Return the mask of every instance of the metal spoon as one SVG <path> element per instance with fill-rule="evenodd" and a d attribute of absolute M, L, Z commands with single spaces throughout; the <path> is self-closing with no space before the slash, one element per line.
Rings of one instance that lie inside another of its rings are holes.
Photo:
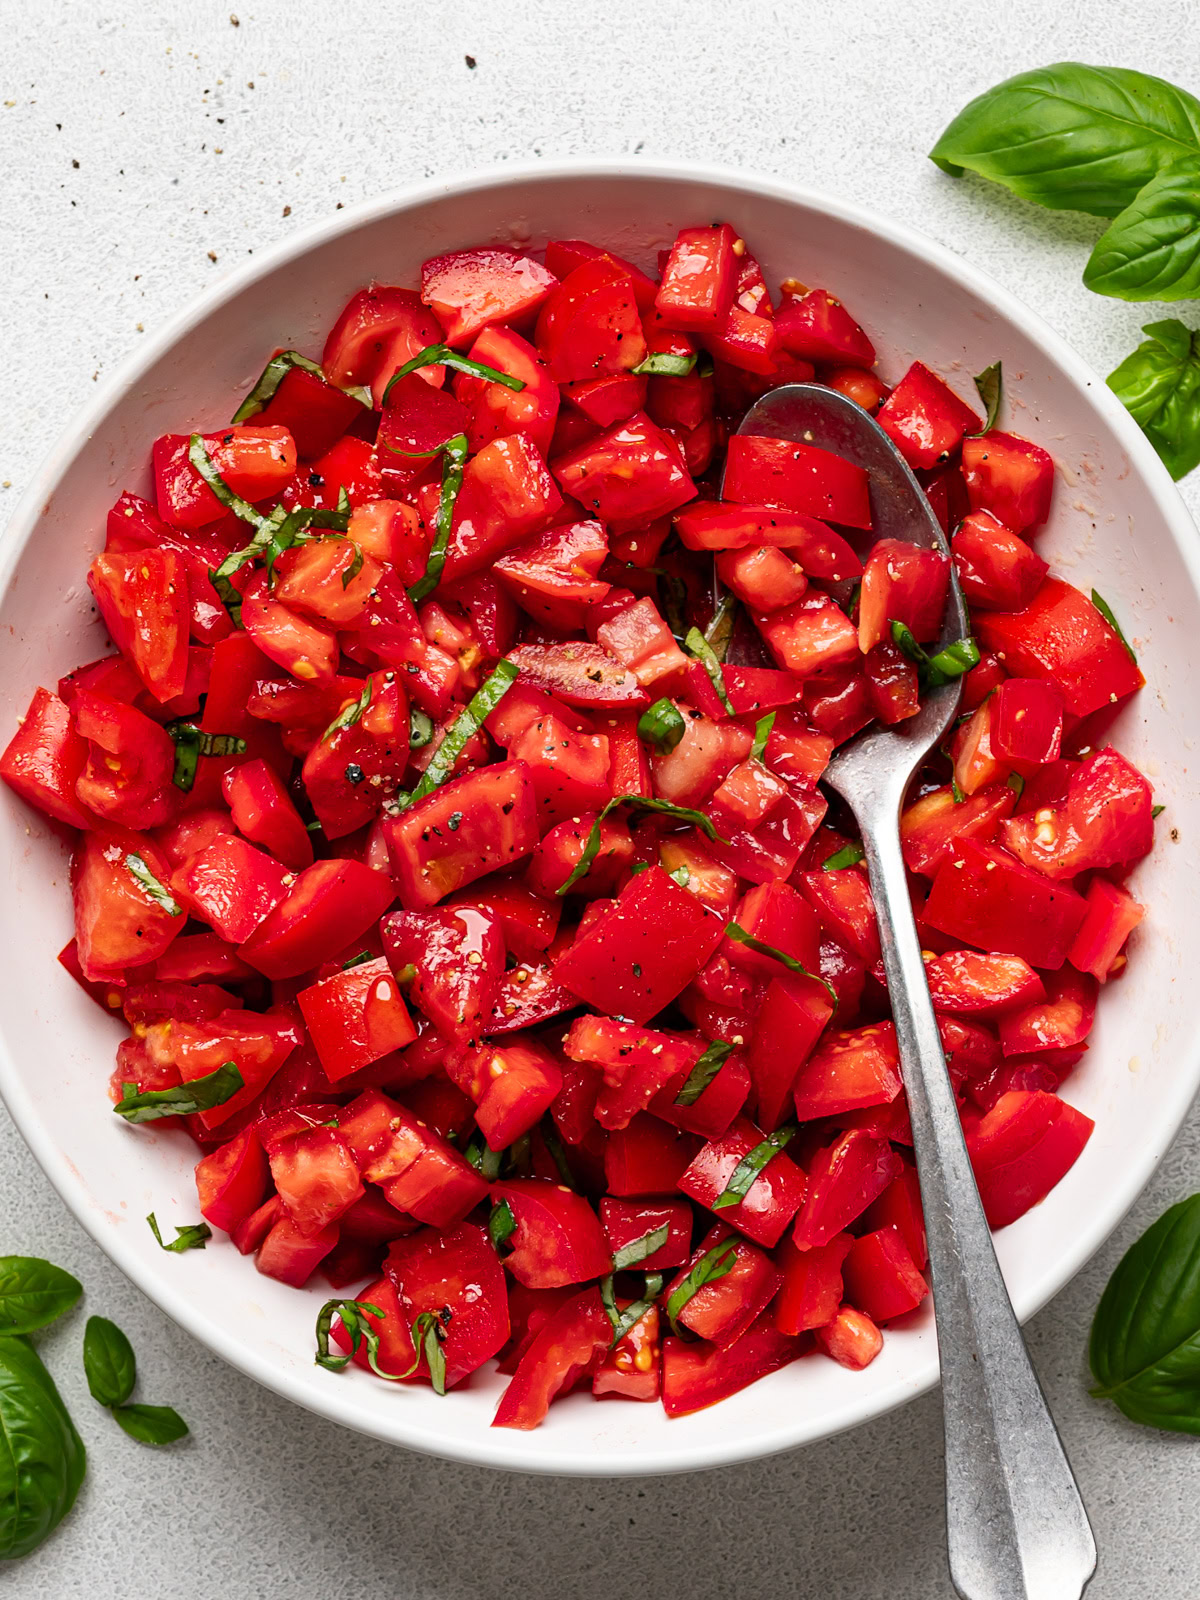
<path fill-rule="evenodd" d="M 898 825 L 906 790 L 918 765 L 949 727 L 960 705 L 961 679 L 925 693 L 918 715 L 893 727 L 872 727 L 835 754 L 823 780 L 843 797 L 859 822 L 875 907 L 910 1116 L 928 1240 L 943 1397 L 949 1566 L 955 1587 L 964 1600 L 1076 1600 L 1095 1570 L 1097 1550 L 1081 1497 L 1013 1313 L 971 1169 L 926 978 L 907 886 Z M 834 452 L 868 469 L 874 535 L 947 551 L 945 536 L 910 469 L 876 421 L 846 396 L 815 384 L 793 384 L 770 391 L 749 410 L 738 432 L 794 440 Z M 942 645 L 969 634 L 968 615 L 953 574 Z"/>

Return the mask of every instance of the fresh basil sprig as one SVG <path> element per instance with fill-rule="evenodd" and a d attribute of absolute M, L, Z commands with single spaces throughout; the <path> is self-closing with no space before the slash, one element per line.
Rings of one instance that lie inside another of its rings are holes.
<path fill-rule="evenodd" d="M 1155 449 L 1173 478 L 1178 480 L 1200 464 L 1200 331 L 1191 330 L 1175 317 L 1144 325 L 1142 331 L 1148 336 L 1108 377 L 1106 382 L 1130 412 Z"/>
<path fill-rule="evenodd" d="M 97 1402 L 111 1411 L 116 1421 L 129 1436 L 142 1443 L 160 1445 L 174 1442 L 188 1433 L 188 1426 L 172 1407 L 129 1403 L 136 1379 L 136 1359 L 127 1335 L 109 1319 L 93 1315 L 86 1325 L 83 1349 L 84 1370 L 90 1393 Z"/>
<path fill-rule="evenodd" d="M 687 1107 L 695 1104 L 714 1080 L 723 1065 L 735 1048 L 734 1044 L 721 1040 L 712 1040 L 694 1064 L 675 1099 L 675 1105 Z"/>
<path fill-rule="evenodd" d="M 181 1253 L 191 1249 L 204 1249 L 208 1240 L 212 1237 L 211 1229 L 205 1222 L 175 1226 L 176 1238 L 170 1243 L 164 1242 L 155 1213 L 147 1214 L 146 1220 L 157 1242 L 163 1250 L 174 1253 Z"/>
<path fill-rule="evenodd" d="M 173 916 L 183 916 L 183 911 L 165 886 L 150 869 L 141 855 L 130 851 L 125 858 L 125 865 L 130 875 L 150 900 Z"/>
<path fill-rule="evenodd" d="M 731 1271 L 735 1263 L 738 1241 L 734 1236 L 711 1247 L 690 1270 L 668 1297 L 666 1311 L 672 1328 L 676 1335 L 680 1333 L 678 1318 L 689 1302 L 706 1284 L 717 1281 Z"/>
<path fill-rule="evenodd" d="M 131 1123 L 142 1123 L 170 1116 L 189 1115 L 211 1109 L 226 1102 L 244 1086 L 244 1079 L 238 1067 L 230 1060 L 207 1075 L 187 1080 L 179 1085 L 159 1090 L 136 1091 L 135 1085 L 126 1082 L 122 1099 L 113 1106 L 113 1112 Z"/>
<path fill-rule="evenodd" d="M 285 350 L 271 359 L 252 388 L 234 414 L 231 422 L 235 425 L 241 424 L 263 411 L 274 397 L 285 377 L 295 368 L 318 378 L 326 384 L 330 383 L 320 365 L 292 350 Z M 361 386 L 347 386 L 341 390 L 368 409 L 373 407 L 371 391 Z"/>
<path fill-rule="evenodd" d="M 425 367 L 440 365 L 489 382 L 498 383 L 515 392 L 521 392 L 526 386 L 525 381 L 464 356 L 444 344 L 437 344 L 425 348 L 398 368 L 392 375 L 383 392 L 382 400 L 385 405 L 392 387 L 404 377 Z"/>
<path fill-rule="evenodd" d="M 797 959 L 749 933 L 736 922 L 726 924 L 725 935 L 735 942 L 777 961 L 794 973 L 810 978 L 824 987 L 829 992 L 836 1013 L 839 1004 L 837 993 L 833 986 L 819 974 L 810 971 Z"/>
<path fill-rule="evenodd" d="M 799 1130 L 795 1123 L 781 1127 L 770 1134 L 743 1156 L 733 1171 L 721 1193 L 712 1204 L 712 1210 L 717 1211 L 742 1203 L 755 1182 L 773 1158 L 786 1146 Z"/>
<path fill-rule="evenodd" d="M 399 802 L 401 809 L 405 809 L 426 797 L 451 777 L 454 767 L 467 743 L 482 727 L 486 719 L 499 704 L 518 677 L 518 668 L 506 658 L 502 658 L 444 734 L 419 780 L 407 798 Z"/>
<path fill-rule="evenodd" d="M 624 794 L 610 799 L 598 814 L 590 829 L 580 858 L 573 870 L 555 892 L 560 896 L 564 895 L 588 872 L 598 853 L 601 841 L 601 823 L 615 810 L 623 805 L 670 816 L 700 829 L 711 840 L 727 844 L 709 818 L 701 812 L 656 798 L 634 794 Z"/>
<path fill-rule="evenodd" d="M 86 1472 L 86 1450 L 52 1378 L 27 1338 L 7 1333 L 0 1335 L 0 1560 L 13 1560 L 29 1555 L 49 1536 L 72 1508 Z"/>
<path fill-rule="evenodd" d="M 0 1256 L 0 1335 L 24 1335 L 48 1325 L 73 1308 L 82 1294 L 82 1285 L 74 1276 L 45 1259 L 23 1256 Z"/>
<path fill-rule="evenodd" d="M 1172 1207 L 1127 1250 L 1101 1297 L 1090 1334 L 1089 1361 L 1097 1385 L 1090 1391 L 1095 1398 L 1110 1399 L 1132 1421 L 1167 1430 L 1200 1434 L 1200 1197 L 1198 1193 Z"/>

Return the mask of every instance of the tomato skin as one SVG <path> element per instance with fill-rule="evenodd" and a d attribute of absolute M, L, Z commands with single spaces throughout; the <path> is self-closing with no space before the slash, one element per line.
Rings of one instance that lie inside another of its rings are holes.
<path fill-rule="evenodd" d="M 760 1172 L 743 1199 L 717 1213 L 719 1219 L 767 1248 L 774 1246 L 803 1203 L 806 1186 L 805 1174 L 792 1162 L 785 1151 L 778 1152 Z M 705 1145 L 678 1182 L 679 1189 L 698 1203 L 711 1209 L 743 1157 L 763 1141 L 763 1133 L 747 1119 L 739 1116 L 722 1137 Z"/>
<path fill-rule="evenodd" d="M 798 875 L 798 888 L 815 910 L 822 929 L 839 943 L 859 956 L 869 965 L 879 959 L 880 944 L 875 910 L 866 873 L 859 868 L 852 867 L 834 871 L 809 871 Z"/>
<path fill-rule="evenodd" d="M 113 826 L 98 826 L 82 835 L 73 857 L 71 872 L 78 959 L 82 972 L 89 981 L 125 984 L 125 970 L 160 958 L 187 921 L 183 915 L 173 915 L 148 897 L 124 864 L 129 854 L 138 854 L 160 883 L 169 880 L 170 867 L 156 846 L 144 836 Z"/>
<path fill-rule="evenodd" d="M 87 579 L 111 638 L 125 657 L 132 662 L 146 687 L 160 704 L 182 694 L 188 665 L 188 583 L 184 562 L 171 550 L 149 549 L 125 554 L 103 552 L 94 558 Z"/>
<path fill-rule="evenodd" d="M 72 725 L 69 709 L 57 695 L 38 687 L 17 730 L 0 756 L 0 776 L 25 802 L 58 821 L 80 829 L 90 828 L 92 819 L 77 798 L 76 787 L 88 758 L 88 746 Z"/>
<path fill-rule="evenodd" d="M 738 434 L 729 440 L 723 493 L 732 501 L 758 506 L 777 505 L 784 509 L 862 529 L 872 527 L 865 470 L 829 452 L 813 446 L 775 438 Z"/>
<path fill-rule="evenodd" d="M 669 1337 L 663 1341 L 663 1405 L 669 1416 L 680 1416 L 711 1406 L 796 1359 L 806 1349 L 806 1340 L 781 1334 L 768 1310 L 732 1345 L 722 1350 L 708 1344 Z"/>
<path fill-rule="evenodd" d="M 612 263 L 597 258 L 575 267 L 551 292 L 540 310 L 535 337 L 538 349 L 556 384 L 582 383 L 626 372 L 643 361 L 647 350 L 631 277 Z"/>
<path fill-rule="evenodd" d="M 556 896 L 581 860 L 592 828 L 599 820 L 599 844 L 596 854 L 584 874 L 569 887 L 568 894 L 590 897 L 614 895 L 625 880 L 634 860 L 634 844 L 628 827 L 620 817 L 607 817 L 600 821 L 596 813 L 583 811 L 576 816 L 558 823 L 545 834 L 531 858 L 527 876 L 530 887 L 545 896 Z"/>
<path fill-rule="evenodd" d="M 1054 467 L 1052 457 L 1039 446 L 1020 437 L 993 429 L 979 437 L 964 439 L 961 464 L 972 511 L 987 510 L 1007 528 L 1017 533 L 1044 523 L 1048 518 L 1054 483 Z"/>
<path fill-rule="evenodd" d="M 918 1270 L 924 1272 L 928 1259 L 928 1250 L 920 1194 L 920 1187 L 916 1167 L 906 1163 L 901 1173 L 885 1191 L 863 1213 L 863 1224 L 871 1230 L 894 1225 L 903 1239 Z"/>
<path fill-rule="evenodd" d="M 531 777 L 536 803 L 538 833 L 570 817 L 599 810 L 613 797 L 608 777 L 609 763 L 608 741 L 603 735 L 576 733 L 553 715 L 539 719 L 526 729 L 511 747 L 511 758 L 525 765 Z"/>
<path fill-rule="evenodd" d="M 505 587 L 529 615 L 562 632 L 582 632 L 588 608 L 606 596 L 612 586 L 597 576 L 608 554 L 608 538 L 601 522 L 582 521 L 553 527 L 503 553 L 492 568 Z"/>
<path fill-rule="evenodd" d="M 887 386 L 874 373 L 857 366 L 839 366 L 826 371 L 824 380 L 830 387 L 845 395 L 869 413 L 876 413 L 888 394 Z"/>
<path fill-rule="evenodd" d="M 799 1250 L 789 1237 L 781 1242 L 775 1257 L 783 1282 L 773 1308 L 775 1323 L 781 1333 L 792 1336 L 828 1325 L 837 1315 L 843 1292 L 842 1266 L 853 1242 L 853 1237 L 847 1233 L 836 1233 L 824 1244 Z"/>
<path fill-rule="evenodd" d="M 723 923 L 693 896 L 679 886 L 659 867 L 652 867 L 629 882 L 598 925 L 581 936 L 555 963 L 555 979 L 601 1011 L 627 1016 L 635 1023 L 645 1023 L 675 997 L 713 952 L 723 936 Z"/>
<path fill-rule="evenodd" d="M 877 420 L 913 469 L 929 469 L 947 460 L 968 430 L 978 431 L 981 419 L 946 383 L 917 360 L 910 367 L 880 409 Z"/>
<path fill-rule="evenodd" d="M 840 1030 L 828 1035 L 800 1070 L 794 1089 L 797 1116 L 801 1122 L 817 1117 L 836 1116 L 861 1108 L 886 1105 L 897 1099 L 902 1087 L 894 1025 L 889 1020 L 856 1030 Z"/>
<path fill-rule="evenodd" d="M 1146 911 L 1126 890 L 1097 877 L 1088 888 L 1087 910 L 1068 952 L 1068 959 L 1078 971 L 1092 974 L 1102 984 L 1125 964 L 1122 952 L 1126 940 L 1145 917 Z"/>
<path fill-rule="evenodd" d="M 506 326 L 492 325 L 484 328 L 469 350 L 469 358 L 521 380 L 526 388 L 516 393 L 505 386 L 462 373 L 454 374 L 454 393 L 469 409 L 467 431 L 471 449 L 476 452 L 493 439 L 524 432 L 544 458 L 549 453 L 560 404 L 559 389 L 535 347 Z"/>
<path fill-rule="evenodd" d="M 289 433 L 281 426 L 233 425 L 217 433 L 202 435 L 203 444 L 218 474 L 231 491 L 254 504 L 280 492 L 296 471 L 296 446 Z M 152 453 L 158 515 L 176 528 L 193 530 L 225 518 L 227 510 L 188 459 L 190 435 L 165 435 L 154 442 Z"/>
<path fill-rule="evenodd" d="M 1152 789 L 1144 777 L 1119 753 L 1107 747 L 1093 755 L 1072 773 L 1064 802 L 1011 818 L 1002 825 L 1003 842 L 1022 862 L 1057 881 L 1068 879 L 1083 871 L 1124 865 L 1141 859 L 1153 844 Z"/>
<path fill-rule="evenodd" d="M 988 610 L 1021 611 L 1031 603 L 1048 571 L 1048 565 L 1016 534 L 1009 531 L 988 511 L 974 511 L 962 521 L 951 542 L 953 559 L 963 593 L 971 606 Z"/>
<path fill-rule="evenodd" d="M 552 1054 L 531 1035 L 522 1037 L 516 1031 L 509 1037 L 477 1047 L 449 1070 L 452 1077 L 475 1100 L 475 1120 L 491 1149 L 505 1149 L 536 1125 L 551 1106 L 562 1087 L 563 1076 Z"/>
<path fill-rule="evenodd" d="M 1012 955 L 961 950 L 952 950 L 940 955 L 927 954 L 924 965 L 931 996 L 939 1011 L 983 1017 L 994 1017 L 1015 1009 L 1037 1004 L 1045 998 L 1042 980 L 1022 958 Z"/>
<path fill-rule="evenodd" d="M 802 679 L 827 669 L 853 665 L 858 673 L 859 637 L 853 625 L 843 611 L 824 593 L 810 590 L 805 596 L 789 605 L 767 613 L 753 612 L 753 620 L 769 649 L 781 667 Z M 866 696 L 864 680 L 863 697 L 865 704 Z M 868 706 L 865 721 L 871 713 Z"/>
<path fill-rule="evenodd" d="M 176 880 L 181 897 L 192 912 L 207 922 L 218 934 L 232 944 L 243 944 L 287 894 L 292 876 L 280 862 L 235 835 L 223 834 L 188 859 Z"/>
<path fill-rule="evenodd" d="M 992 733 L 992 742 L 998 758 L 1018 772 L 1028 776 L 1040 766 L 1057 760 L 1060 754 L 1063 725 L 1062 695 L 1056 685 L 1048 680 L 1012 677 L 1002 682 L 995 694 Z"/>
<path fill-rule="evenodd" d="M 1055 883 L 999 848 L 966 838 L 956 841 L 953 856 L 938 869 L 924 912 L 925 921 L 940 931 L 983 949 L 1017 955 L 1041 970 L 1060 967 L 1087 910 L 1083 898 L 1065 883 Z"/>
<path fill-rule="evenodd" d="M 722 581 L 747 605 L 764 613 L 792 603 L 801 598 L 808 586 L 808 581 L 801 567 L 784 552 L 776 548 L 765 547 L 759 550 L 722 552 L 716 559 L 717 572 Z"/>
<path fill-rule="evenodd" d="M 222 791 L 232 813 L 234 824 L 240 833 L 297 872 L 313 862 L 312 840 L 281 779 L 263 759 L 256 759 L 227 771 L 222 781 Z"/>
<path fill-rule="evenodd" d="M 610 1132 L 604 1147 L 605 1184 L 608 1194 L 620 1197 L 635 1197 L 660 1194 L 677 1186 L 678 1181 L 700 1149 L 700 1139 L 667 1125 L 648 1113 L 640 1113 L 623 1129 Z"/>
<path fill-rule="evenodd" d="M 675 441 L 644 413 L 639 412 L 575 449 L 554 458 L 550 467 L 563 490 L 618 533 L 634 529 L 670 512 L 693 498 L 696 490 Z"/>
<path fill-rule="evenodd" d="M 298 458 L 308 460 L 321 456 L 336 443 L 349 427 L 365 414 L 361 400 L 321 377 L 298 366 L 292 366 L 286 373 L 268 404 L 257 415 L 256 420 L 259 426 L 280 426 L 287 429 L 295 442 Z"/>
<path fill-rule="evenodd" d="M 484 247 L 447 253 L 424 261 L 421 271 L 421 300 L 434 311 L 445 330 L 445 342 L 456 348 L 466 348 L 488 324 L 519 321 L 536 310 L 558 283 L 554 275 L 530 256 L 499 247 Z"/>
<path fill-rule="evenodd" d="M 495 875 L 475 889 L 462 890 L 445 905 L 447 910 L 470 906 L 490 914 L 496 921 L 502 933 L 506 952 L 523 961 L 535 962 L 545 955 L 557 932 L 562 912 L 562 900 L 535 892 L 531 882 L 527 885 L 520 877 Z"/>
<path fill-rule="evenodd" d="M 445 1037 L 461 1046 L 478 1037 L 484 1020 L 490 1015 L 504 967 L 504 943 L 493 918 L 484 911 L 462 907 L 392 913 L 381 926 L 385 950 L 394 971 L 413 966 L 412 999 Z"/>
<path fill-rule="evenodd" d="M 835 1236 L 842 1234 L 903 1171 L 902 1161 L 887 1141 L 855 1128 L 840 1135 L 833 1144 L 818 1151 L 808 1166 L 808 1191 L 790 1238 L 801 1251 L 828 1245 Z"/>
<path fill-rule="evenodd" d="M 409 708 L 401 673 L 389 671 L 369 675 L 360 692 L 370 698 L 353 724 L 324 732 L 305 757 L 301 780 L 327 838 L 337 840 L 370 822 L 398 788 L 409 761 Z"/>
<path fill-rule="evenodd" d="M 1044 994 L 1024 1008 L 1010 1010 L 999 1019 L 998 1029 L 1004 1056 L 1070 1049 L 1083 1043 L 1091 1031 L 1099 990 L 1098 980 L 1090 974 L 1080 973 L 1071 966 L 1066 965 L 1047 976 Z"/>
<path fill-rule="evenodd" d="M 281 979 L 297 976 L 342 950 L 374 924 L 392 900 L 393 890 L 385 877 L 354 860 L 319 860 L 298 875 L 286 894 L 240 949 L 244 960 L 268 978 Z"/>
<path fill-rule="evenodd" d="M 395 369 L 425 348 L 441 341 L 443 330 L 414 290 L 374 284 L 356 293 L 345 306 L 326 339 L 321 364 L 330 382 L 340 386 L 361 385 L 371 387 L 377 407 L 382 401 L 382 392 Z M 443 387 L 446 369 L 436 366 L 420 370 L 424 380 L 435 387 Z"/>
<path fill-rule="evenodd" d="M 470 773 L 447 783 L 400 815 L 383 822 L 400 902 L 410 909 L 426 908 L 490 872 L 508 867 L 528 856 L 538 843 L 535 788 L 529 768 L 522 762 L 509 761 Z"/>
<path fill-rule="evenodd" d="M 598 1290 L 593 1287 L 568 1300 L 546 1320 L 525 1351 L 499 1403 L 492 1426 L 529 1430 L 541 1424 L 555 1396 L 569 1392 L 581 1376 L 606 1355 L 613 1331 Z"/>
<path fill-rule="evenodd" d="M 1094 1127 L 1092 1120 L 1054 1095 L 1040 1091 L 1013 1090 L 1003 1095 L 967 1138 L 967 1146 L 990 1227 L 1000 1228 L 1017 1219 L 1050 1192 L 1076 1162 Z"/>
<path fill-rule="evenodd" d="M 928 1284 L 916 1266 L 898 1229 L 890 1225 L 856 1239 L 847 1255 L 843 1268 L 845 1291 L 848 1300 L 878 1324 L 891 1320 L 916 1308 L 929 1293 Z"/>
<path fill-rule="evenodd" d="M 165 822 L 173 810 L 178 794 L 171 782 L 174 765 L 174 744 L 164 729 L 133 706 L 87 690 L 77 692 L 70 709 L 76 731 L 87 741 L 88 753 L 75 785 L 76 797 L 87 810 L 116 825 L 139 829 L 150 828 Z"/>
<path fill-rule="evenodd" d="M 662 680 L 687 670 L 688 661 L 662 618 L 654 601 L 646 596 L 618 610 L 596 628 L 595 641 L 633 673 L 643 688 L 652 689 Z"/>
<path fill-rule="evenodd" d="M 798 296 L 785 293 L 774 317 L 781 342 L 790 353 L 815 363 L 849 363 L 860 368 L 869 368 L 875 364 L 876 354 L 871 341 L 838 300 L 823 289 L 817 288 Z"/>
<path fill-rule="evenodd" d="M 326 1075 L 334 1082 L 395 1050 L 402 1049 L 416 1039 L 416 1032 L 387 961 L 379 958 L 337 973 L 298 993 L 297 1000 Z"/>
<path fill-rule="evenodd" d="M 455 508 L 452 531 L 446 555 L 443 580 L 446 584 L 491 566 L 495 558 L 532 535 L 552 525 L 563 514 L 563 500 L 538 449 L 524 433 L 492 440 L 467 462 Z"/>
<path fill-rule="evenodd" d="M 257 1129 L 250 1125 L 227 1143 L 203 1157 L 196 1165 L 195 1175 L 201 1214 L 212 1225 L 230 1233 L 262 1204 L 270 1173 Z"/>
<path fill-rule="evenodd" d="M 312 1234 L 305 1233 L 289 1215 L 283 1213 L 275 1221 L 259 1247 L 255 1266 L 260 1273 L 297 1288 L 303 1287 L 324 1258 L 331 1252 L 338 1242 L 338 1230 L 334 1224 Z"/>
<path fill-rule="evenodd" d="M 599 1220 L 586 1199 L 559 1184 L 533 1178 L 510 1180 L 493 1185 L 493 1201 L 507 1201 L 517 1225 L 510 1239 L 513 1251 L 506 1258 L 506 1267 L 519 1282 L 530 1288 L 553 1288 L 602 1276 L 611 1270 L 611 1252 Z"/>

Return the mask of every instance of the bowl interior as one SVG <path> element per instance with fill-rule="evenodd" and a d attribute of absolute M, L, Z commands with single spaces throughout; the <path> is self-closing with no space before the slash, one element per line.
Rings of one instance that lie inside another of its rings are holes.
<path fill-rule="evenodd" d="M 1102 383 L 1006 295 L 927 242 L 798 192 L 713 174 L 644 168 L 536 169 L 412 193 L 308 233 L 190 311 L 60 444 L 6 537 L 7 583 L 0 601 L 0 729 L 10 729 L 34 689 L 109 648 L 83 580 L 88 560 L 103 545 L 105 514 L 122 487 L 148 492 L 148 447 L 157 434 L 224 423 L 274 347 L 319 354 L 324 333 L 348 296 L 369 279 L 411 284 L 425 256 L 484 241 L 540 246 L 551 236 L 593 238 L 649 268 L 680 225 L 717 217 L 734 223 L 761 261 L 771 284 L 788 275 L 837 292 L 874 339 L 885 379 L 895 381 L 915 354 L 970 396 L 972 373 L 1003 360 L 1008 425 L 1050 448 L 1060 468 L 1054 512 L 1038 548 L 1066 578 L 1104 594 L 1137 646 L 1150 685 L 1120 717 L 1112 737 L 1152 778 L 1166 809 L 1157 850 L 1136 874 L 1135 891 L 1151 907 L 1127 975 L 1104 997 L 1091 1047 L 1064 1094 L 1098 1123 L 1079 1164 L 1044 1203 L 997 1237 L 998 1249 L 1019 1315 L 1027 1315 L 1062 1286 L 1120 1218 L 1167 1147 L 1197 1085 L 1198 986 L 1181 979 L 1200 968 L 1200 930 L 1177 849 L 1198 804 L 1187 771 L 1200 669 L 1190 644 L 1200 633 L 1200 610 L 1185 511 L 1148 447 Z M 50 831 L 6 790 L 0 795 L 0 860 L 7 888 L 0 909 L 0 1089 L 27 1139 L 62 1194 L 102 1246 L 162 1307 L 241 1369 L 309 1408 L 384 1439 L 468 1461 L 533 1470 L 603 1474 L 688 1469 L 770 1453 L 856 1423 L 922 1391 L 936 1377 L 936 1349 L 929 1310 L 890 1330 L 881 1359 L 858 1375 L 817 1357 L 803 1360 L 708 1411 L 669 1423 L 659 1408 L 569 1398 L 531 1435 L 488 1429 L 502 1379 L 483 1373 L 450 1398 L 381 1384 L 357 1370 L 335 1376 L 313 1365 L 313 1322 L 327 1285 L 300 1293 L 263 1278 L 222 1239 L 190 1257 L 163 1256 L 143 1220 L 154 1208 L 163 1226 L 197 1218 L 190 1149 L 173 1134 L 126 1127 L 108 1112 L 106 1085 L 121 1028 L 103 1017 L 53 959 L 72 932 L 66 851 Z"/>

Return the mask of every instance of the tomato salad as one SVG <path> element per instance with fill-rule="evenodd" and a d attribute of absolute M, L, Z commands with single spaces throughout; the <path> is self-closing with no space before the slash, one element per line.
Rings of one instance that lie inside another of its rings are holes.
<path fill-rule="evenodd" d="M 495 1356 L 508 1379 L 495 1424 L 530 1429 L 575 1386 L 690 1413 L 813 1351 L 859 1370 L 928 1292 L 920 1197 L 872 900 L 853 825 L 819 781 L 834 749 L 869 724 L 913 716 L 926 686 L 963 677 L 962 716 L 914 783 L 901 824 L 913 904 L 971 1157 L 992 1226 L 1018 1219 L 1070 1170 L 1094 1126 L 1058 1092 L 1087 1047 L 1098 996 L 1144 912 L 1122 881 L 1153 840 L 1148 782 L 1104 738 L 1105 721 L 1144 681 L 1109 608 L 1049 572 L 1033 541 L 1052 501 L 1053 462 L 917 361 L 889 392 L 866 332 L 832 294 L 788 279 L 774 298 L 748 245 L 726 224 L 685 228 L 650 275 L 595 243 L 553 240 L 541 255 L 485 246 L 427 260 L 418 289 L 371 284 L 344 307 L 318 361 L 279 350 L 232 418 L 154 441 L 151 497 L 122 493 L 87 581 L 116 650 L 37 691 L 0 764 L 16 793 L 72 833 L 76 936 L 58 958 L 106 1013 L 125 1020 L 110 1097 L 127 1123 L 155 1121 L 197 1142 L 200 1211 L 266 1274 L 298 1288 L 319 1274 L 335 1289 L 318 1322 L 318 1361 L 448 1391 Z M 873 537 L 866 473 L 824 449 L 733 432 L 753 399 L 782 382 L 817 379 L 872 411 L 913 468 L 948 534 L 973 636 L 938 650 L 950 565 L 943 554 Z"/>

